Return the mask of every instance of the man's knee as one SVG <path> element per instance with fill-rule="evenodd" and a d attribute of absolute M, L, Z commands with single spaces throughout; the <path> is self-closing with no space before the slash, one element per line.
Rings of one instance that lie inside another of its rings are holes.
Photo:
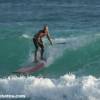
<path fill-rule="evenodd" d="M 42 52 L 44 52 L 44 47 L 41 48 Z"/>
<path fill-rule="evenodd" d="M 38 51 L 38 47 L 36 47 L 35 51 Z"/>

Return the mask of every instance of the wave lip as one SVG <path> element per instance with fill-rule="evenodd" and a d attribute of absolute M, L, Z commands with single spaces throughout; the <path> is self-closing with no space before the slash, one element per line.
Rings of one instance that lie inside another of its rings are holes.
<path fill-rule="evenodd" d="M 73 74 L 67 74 L 63 76 L 62 76 L 58 79 L 53 79 L 40 77 L 36 77 L 32 76 L 26 77 L 23 76 L 17 77 L 14 76 L 3 79 L 5 78 L 1 78 L 0 81 L 0 94 L 7 94 L 20 95 L 24 95 L 31 98 L 31 100 L 41 100 L 39 99 L 48 100 L 99 100 L 100 96 L 100 79 L 98 79 L 92 76 L 86 76 L 78 78 Z"/>

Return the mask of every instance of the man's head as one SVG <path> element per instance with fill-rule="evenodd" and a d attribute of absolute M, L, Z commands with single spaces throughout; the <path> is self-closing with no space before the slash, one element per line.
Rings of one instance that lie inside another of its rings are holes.
<path fill-rule="evenodd" d="M 44 25 L 44 30 L 43 28 L 44 32 L 48 32 L 48 25 Z"/>

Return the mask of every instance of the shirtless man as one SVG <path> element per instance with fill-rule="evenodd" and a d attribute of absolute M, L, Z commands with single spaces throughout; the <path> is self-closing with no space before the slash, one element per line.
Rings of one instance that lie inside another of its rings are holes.
<path fill-rule="evenodd" d="M 41 53 L 40 51 L 41 57 L 41 58 L 39 59 L 44 60 L 43 56 L 44 52 L 44 47 L 43 43 L 42 38 L 46 36 L 48 39 L 51 45 L 52 45 L 52 41 L 51 41 L 48 29 L 48 26 L 46 24 L 43 29 L 38 32 L 38 33 L 34 35 L 33 39 L 33 43 L 34 43 L 36 49 L 35 51 L 35 55 L 34 59 L 35 57 L 35 62 L 38 62 L 37 57 L 38 48 L 40 47 L 41 49 Z"/>

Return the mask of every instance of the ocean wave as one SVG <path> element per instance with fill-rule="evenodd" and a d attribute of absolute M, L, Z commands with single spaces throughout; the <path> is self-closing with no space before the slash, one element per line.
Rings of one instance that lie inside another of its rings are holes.
<path fill-rule="evenodd" d="M 63 56 L 64 51 L 69 50 L 77 50 L 82 47 L 86 46 L 92 43 L 93 43 L 99 39 L 100 39 L 100 36 L 99 38 L 98 34 L 94 34 L 96 35 L 87 35 L 73 36 L 64 38 L 64 37 L 57 38 L 53 38 L 52 40 L 53 42 L 53 46 L 51 47 L 48 42 L 47 39 L 43 39 L 44 45 L 45 43 L 45 50 L 46 48 L 45 53 L 46 56 L 45 56 L 47 60 L 48 64 L 48 65 L 52 64 L 55 60 L 62 56 Z M 34 60 L 34 53 L 32 52 L 33 48 L 30 48 L 29 53 L 29 55 L 27 61 L 30 62 Z M 28 40 L 32 39 L 32 36 L 28 34 L 22 34 L 22 35 L 21 37 L 26 39 L 30 39 Z"/>
<path fill-rule="evenodd" d="M 31 100 L 64 100 L 99 100 L 100 96 L 100 78 L 97 79 L 97 78 L 93 76 L 89 76 L 77 77 L 73 74 L 64 74 L 66 75 L 59 77 L 61 78 L 56 79 L 46 78 L 41 77 L 27 76 L 28 77 L 22 76 L 18 77 L 16 76 L 10 76 L 6 78 L 1 78 L 0 81 L 0 94 L 15 95 L 25 95 L 27 97 L 31 98 Z"/>

